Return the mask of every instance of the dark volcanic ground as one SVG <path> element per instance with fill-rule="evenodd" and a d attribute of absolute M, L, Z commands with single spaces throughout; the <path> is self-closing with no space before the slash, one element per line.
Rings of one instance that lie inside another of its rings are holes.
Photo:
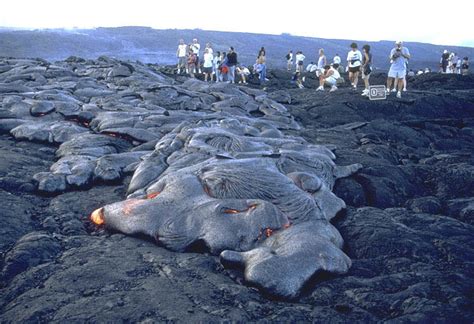
<path fill-rule="evenodd" d="M 32 175 L 48 170 L 55 161 L 56 146 L 15 140 L 6 132 L 0 136 L 0 201 L 3 207 L 0 218 L 1 283 L 0 322 L 101 321 L 113 322 L 130 321 L 255 321 L 260 320 L 340 322 L 393 320 L 404 322 L 472 322 L 474 318 L 474 217 L 474 78 L 432 74 L 419 77 L 409 83 L 409 91 L 400 101 L 391 96 L 385 101 L 371 102 L 344 86 L 335 93 L 316 93 L 310 77 L 307 84 L 313 88 L 298 89 L 289 82 L 290 74 L 276 70 L 271 75 L 267 91 L 274 100 L 285 104 L 303 130 L 286 132 L 302 136 L 309 142 L 334 147 L 338 165 L 362 163 L 364 168 L 352 177 L 339 180 L 334 192 L 349 205 L 333 222 L 345 240 L 345 252 L 354 262 L 348 274 L 337 276 L 321 275 L 307 285 L 307 289 L 298 300 L 288 302 L 272 300 L 242 283 L 240 274 L 224 270 L 217 257 L 204 254 L 171 252 L 148 241 L 98 229 L 87 219 L 91 211 L 105 204 L 124 199 L 129 178 L 107 185 L 99 184 L 49 197 L 37 194 Z M 384 75 L 374 76 L 374 83 L 382 83 Z"/>

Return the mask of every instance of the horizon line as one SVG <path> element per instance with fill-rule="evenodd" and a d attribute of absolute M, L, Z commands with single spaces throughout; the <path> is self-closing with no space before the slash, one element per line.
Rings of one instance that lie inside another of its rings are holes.
<path fill-rule="evenodd" d="M 110 27 L 105 26 L 83 27 L 18 27 L 0 26 L 0 30 L 20 31 L 53 30 L 85 30 L 108 29 L 131 28 L 143 28 L 160 31 L 173 30 L 182 30 L 191 31 L 196 30 L 208 32 L 234 33 L 260 35 L 277 36 L 288 36 L 292 37 L 305 38 L 329 40 L 365 41 L 370 43 L 395 42 L 396 40 L 383 39 L 377 40 L 347 39 L 349 38 L 328 38 L 312 36 L 300 35 L 284 32 L 278 34 L 262 33 L 238 31 L 233 31 L 213 30 L 198 28 L 155 28 L 150 26 L 130 25 L 119 26 Z M 437 46 L 456 47 L 461 47 L 474 49 L 474 39 L 468 43 L 470 44 L 455 45 L 437 44 L 428 42 L 418 41 L 403 41 L 404 43 L 425 44 Z"/>

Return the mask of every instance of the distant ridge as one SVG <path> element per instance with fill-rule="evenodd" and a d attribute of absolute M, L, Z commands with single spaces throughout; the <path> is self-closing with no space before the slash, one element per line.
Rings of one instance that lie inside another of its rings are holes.
<path fill-rule="evenodd" d="M 159 30 L 148 27 L 133 26 L 127 27 L 84 29 L 41 29 L 31 30 L 0 27 L 0 56 L 9 57 L 36 57 L 52 60 L 61 60 L 73 55 L 86 58 L 96 58 L 102 55 L 106 55 L 132 61 L 138 60 L 144 63 L 172 64 L 176 63 L 175 54 L 178 40 L 182 38 L 189 42 L 195 37 L 199 39 L 203 47 L 206 42 L 211 42 L 215 50 L 227 50 L 229 46 L 234 46 L 239 54 L 239 61 L 247 65 L 254 64 L 257 53 L 261 46 L 266 47 L 268 64 L 274 67 L 283 67 L 285 63 L 284 57 L 290 48 L 294 51 L 301 50 L 306 54 L 306 64 L 316 60 L 317 49 L 324 48 L 330 60 L 338 52 L 344 60 L 352 40 L 327 39 L 302 36 L 295 36 L 285 33 L 277 35 L 212 31 L 197 29 L 190 30 L 172 29 Z M 457 46 L 445 46 L 414 42 L 407 42 L 406 44 L 413 56 L 409 66 L 415 69 L 429 67 L 433 69 L 437 69 L 440 56 L 444 49 L 455 52 L 462 56 L 474 57 L 474 48 Z M 387 57 L 394 41 L 380 41 L 376 42 L 356 41 L 361 48 L 363 44 L 371 44 L 375 66 L 380 69 L 386 69 L 389 64 Z"/>

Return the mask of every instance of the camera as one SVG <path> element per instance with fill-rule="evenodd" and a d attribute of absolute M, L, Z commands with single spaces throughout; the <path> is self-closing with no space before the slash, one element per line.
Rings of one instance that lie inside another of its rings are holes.
<path fill-rule="evenodd" d="M 399 48 L 396 49 L 397 52 L 401 52 L 401 49 Z"/>

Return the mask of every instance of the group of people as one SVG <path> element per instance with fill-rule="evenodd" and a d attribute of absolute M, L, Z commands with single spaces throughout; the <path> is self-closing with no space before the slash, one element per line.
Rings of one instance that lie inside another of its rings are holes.
<path fill-rule="evenodd" d="M 318 54 L 318 60 L 316 64 L 312 62 L 306 67 L 306 72 L 315 73 L 319 80 L 319 87 L 315 90 L 323 92 L 325 84 L 330 86 L 330 92 L 337 90 L 337 84 L 343 81 L 341 74 L 344 70 L 341 57 L 337 53 L 330 64 L 327 58 L 324 49 L 319 49 Z M 367 96 L 369 92 L 369 78 L 372 71 L 372 56 L 369 45 L 364 45 L 361 53 L 356 43 L 352 43 L 351 48 L 347 56 L 347 73 L 348 71 L 352 89 L 357 89 L 358 82 L 360 73 L 365 84 L 365 88 L 361 95 Z M 304 76 L 302 79 L 303 68 L 305 56 L 302 51 L 298 51 L 295 56 L 295 60 L 296 70 L 293 79 L 300 88 L 303 88 Z M 293 52 L 291 51 L 286 55 L 287 63 L 287 70 L 291 71 L 293 63 Z"/>
<path fill-rule="evenodd" d="M 469 61 L 468 57 L 464 57 L 463 59 L 454 52 L 449 52 L 448 50 L 444 50 L 440 60 L 439 67 L 441 73 L 458 74 L 467 75 L 469 68 Z"/>
<path fill-rule="evenodd" d="M 237 52 L 231 46 L 227 52 L 214 51 L 211 43 L 207 43 L 201 59 L 200 60 L 201 46 L 195 37 L 188 46 L 183 39 L 180 40 L 176 54 L 178 59 L 177 72 L 179 74 L 185 73 L 192 77 L 197 73 L 204 75 L 204 81 L 227 82 L 232 83 L 236 83 L 236 75 L 240 78 L 239 83 L 247 84 L 247 77 L 251 74 L 250 70 L 243 64 L 239 64 Z M 266 52 L 263 46 L 258 53 L 256 61 L 253 67 L 254 72 L 258 75 L 260 82 L 264 83 L 266 79 Z"/>
<path fill-rule="evenodd" d="M 180 39 L 176 55 L 178 59 L 177 72 L 178 74 L 185 73 L 194 78 L 196 73 L 204 74 L 204 81 L 210 81 L 214 80 L 217 82 L 227 81 L 231 83 L 235 83 L 235 79 L 236 71 L 244 76 L 243 80 L 245 81 L 245 69 L 238 66 L 238 57 L 233 47 L 229 48 L 228 52 L 218 52 L 214 53 L 211 43 L 207 43 L 202 56 L 202 63 L 200 57 L 201 47 L 196 37 L 189 45 L 185 44 L 184 40 Z"/>
<path fill-rule="evenodd" d="M 236 83 L 236 72 L 240 79 L 239 83 L 247 83 L 247 79 L 251 74 L 250 69 L 239 63 L 237 54 L 232 46 L 227 52 L 214 52 L 210 43 L 206 44 L 201 63 L 200 59 L 200 45 L 197 39 L 193 39 L 192 44 L 186 45 L 184 40 L 180 40 L 177 51 L 178 63 L 177 70 L 178 74 L 184 72 L 193 77 L 197 73 L 203 73 L 205 81 Z M 306 57 L 301 50 L 294 53 L 290 50 L 286 56 L 288 72 L 292 70 L 294 63 L 295 71 L 292 79 L 300 88 L 304 88 L 303 84 L 304 80 L 303 72 L 315 73 L 319 81 L 319 86 L 315 91 L 324 91 L 324 86 L 330 86 L 330 93 L 338 89 L 337 85 L 344 81 L 340 74 L 344 71 L 341 57 L 337 53 L 330 64 L 323 49 L 319 49 L 317 64 L 312 62 L 304 69 L 304 62 Z M 408 62 L 411 57 L 409 50 L 404 46 L 402 41 L 397 41 L 389 56 L 390 66 L 386 86 L 386 95 L 396 91 L 396 97 L 401 98 L 402 92 L 406 91 L 407 82 L 406 77 L 417 75 L 411 69 L 408 73 Z M 367 44 L 362 47 L 362 53 L 356 43 L 351 43 L 347 58 L 347 65 L 346 69 L 352 89 L 357 90 L 360 75 L 364 83 L 364 89 L 361 96 L 369 96 L 370 76 L 373 70 L 371 47 Z M 468 74 L 469 62 L 467 56 L 462 60 L 454 53 L 450 53 L 445 50 L 440 61 L 440 72 L 449 73 Z M 266 49 L 262 46 L 258 53 L 253 69 L 262 85 L 266 80 Z M 425 73 L 431 71 L 425 69 Z"/>

